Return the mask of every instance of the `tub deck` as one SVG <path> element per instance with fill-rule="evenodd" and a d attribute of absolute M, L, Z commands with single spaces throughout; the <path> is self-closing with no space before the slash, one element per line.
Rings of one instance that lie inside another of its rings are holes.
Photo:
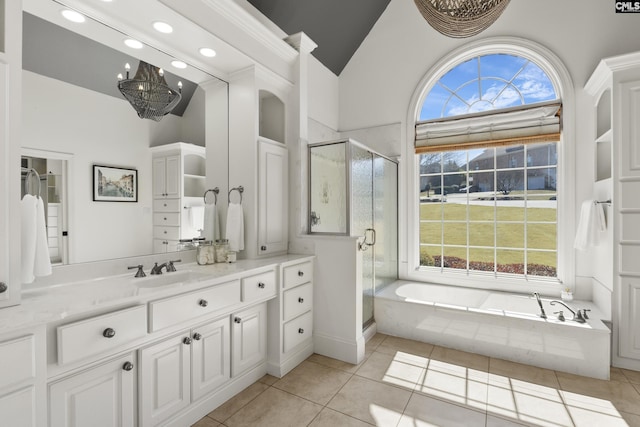
<path fill-rule="evenodd" d="M 570 373 L 608 380 L 610 371 L 610 331 L 602 321 L 600 313 L 592 303 L 584 301 L 573 301 L 567 304 L 574 309 L 585 308 L 592 310 L 586 323 L 571 321 L 571 314 L 561 305 L 550 306 L 550 298 L 543 297 L 543 306 L 548 317 L 544 319 L 539 316 L 540 311 L 535 298 L 525 295 L 435 285 L 406 281 L 398 281 L 382 289 L 375 297 L 375 317 L 378 331 L 386 334 L 414 339 L 465 351 Z M 566 321 L 560 321 L 554 313 L 564 309 Z"/>

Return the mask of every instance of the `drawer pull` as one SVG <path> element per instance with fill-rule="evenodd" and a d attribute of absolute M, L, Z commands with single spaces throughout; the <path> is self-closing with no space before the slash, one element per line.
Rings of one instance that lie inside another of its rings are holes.
<path fill-rule="evenodd" d="M 0 293 L 3 293 L 7 291 L 8 287 L 4 282 L 0 282 Z"/>
<path fill-rule="evenodd" d="M 302 271 L 298 271 L 298 276 L 300 277 L 304 276 L 304 272 Z"/>
<path fill-rule="evenodd" d="M 134 366 L 133 363 L 129 362 L 125 362 L 123 366 L 123 370 L 128 371 L 129 371 L 133 370 Z"/>
<path fill-rule="evenodd" d="M 190 345 L 192 343 L 192 339 L 189 337 L 185 337 L 183 340 L 183 344 L 188 345 Z"/>
<path fill-rule="evenodd" d="M 265 251 L 267 250 L 267 246 L 264 246 L 264 245 L 260 247 L 261 251 Z"/>
<path fill-rule="evenodd" d="M 114 329 L 110 328 L 108 328 L 103 331 L 103 336 L 107 338 L 112 338 L 114 337 L 116 333 Z"/>
<path fill-rule="evenodd" d="M 299 334 L 304 334 L 304 330 L 303 328 L 299 328 L 298 331 Z"/>
<path fill-rule="evenodd" d="M 234 320 L 234 322 L 239 324 L 240 323 L 242 322 L 242 319 L 238 317 L 235 317 Z"/>
<path fill-rule="evenodd" d="M 198 304 L 202 307 L 207 307 L 208 305 L 208 301 L 203 299 L 201 299 Z"/>
<path fill-rule="evenodd" d="M 195 334 L 194 332 L 193 339 L 198 341 L 201 340 L 202 336 L 202 335 L 196 332 Z"/>
<path fill-rule="evenodd" d="M 167 217 L 164 217 L 165 222 L 167 219 Z"/>
<path fill-rule="evenodd" d="M 265 284 L 263 282 L 259 282 L 258 285 L 258 286 L 260 289 L 264 289 L 265 288 Z"/>
<path fill-rule="evenodd" d="M 304 302 L 304 298 L 300 297 L 299 296 L 298 301 L 299 303 L 303 303 Z"/>

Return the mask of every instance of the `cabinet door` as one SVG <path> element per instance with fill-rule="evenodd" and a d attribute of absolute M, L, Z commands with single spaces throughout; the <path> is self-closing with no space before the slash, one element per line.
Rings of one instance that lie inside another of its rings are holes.
<path fill-rule="evenodd" d="M 232 332 L 232 374 L 234 377 L 240 374 L 246 370 L 258 364 L 265 359 L 266 355 L 267 312 L 265 302 L 256 306 L 235 314 L 233 317 Z"/>
<path fill-rule="evenodd" d="M 153 198 L 161 198 L 166 197 L 166 166 L 165 168 L 166 160 L 163 156 L 158 158 L 153 158 L 153 162 L 152 166 L 153 170 Z"/>
<path fill-rule="evenodd" d="M 640 280 L 634 278 L 622 277 L 620 286 L 621 298 L 619 330 L 619 352 L 620 356 L 638 360 L 640 360 Z"/>
<path fill-rule="evenodd" d="M 145 348 L 140 351 L 140 371 L 139 375 L 140 389 L 140 425 L 145 426 L 154 426 L 190 404 L 190 347 L 191 339 L 186 331 L 185 333 L 168 339 L 150 347 Z"/>
<path fill-rule="evenodd" d="M 259 179 L 258 230 L 258 254 L 270 254 L 280 252 L 286 252 L 288 245 L 288 152 L 283 145 L 269 142 L 259 141 Z"/>
<path fill-rule="evenodd" d="M 165 192 L 167 198 L 176 198 L 181 196 L 181 158 L 178 154 L 177 156 L 171 156 L 166 158 Z"/>
<path fill-rule="evenodd" d="M 192 335 L 193 340 L 192 353 L 192 398 L 194 401 L 214 390 L 230 379 L 230 358 L 231 354 L 230 345 L 230 327 L 229 318 L 226 317 L 219 320 L 194 329 Z"/>
<path fill-rule="evenodd" d="M 79 427 L 90 426 L 94 427 L 135 426 L 134 404 L 135 400 L 135 370 L 133 364 L 135 359 L 133 354 L 127 355 L 51 384 L 49 390 L 50 408 L 50 415 L 49 426 L 54 427 Z"/>
<path fill-rule="evenodd" d="M 35 409 L 36 407 L 35 390 L 35 386 L 29 386 L 0 397 L 0 414 L 2 414 L 2 422 L 12 426 L 29 427 L 37 426 Z"/>

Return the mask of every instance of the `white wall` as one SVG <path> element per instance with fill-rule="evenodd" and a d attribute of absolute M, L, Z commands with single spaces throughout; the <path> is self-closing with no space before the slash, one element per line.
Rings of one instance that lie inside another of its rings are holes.
<path fill-rule="evenodd" d="M 324 125 L 333 130 L 338 130 L 339 122 L 339 78 L 311 55 L 309 58 L 309 64 L 308 68 L 309 74 L 308 101 L 308 116 L 315 121 Z M 311 134 L 309 139 L 311 142 Z"/>
<path fill-rule="evenodd" d="M 413 2 L 404 0 L 391 0 L 389 5 L 340 76 L 339 129 L 359 129 L 400 122 L 402 135 L 394 151 L 399 152 L 412 136 L 407 134 L 407 118 L 410 100 L 419 82 L 435 63 L 450 52 L 474 40 L 498 36 L 513 36 L 531 40 L 548 48 L 563 61 L 574 82 L 576 123 L 564 123 L 565 126 L 575 126 L 576 148 L 574 155 L 576 164 L 576 190 L 572 195 L 578 208 L 582 200 L 592 197 L 594 155 L 590 142 L 592 138 L 591 107 L 583 90 L 583 86 L 601 58 L 640 50 L 640 26 L 636 15 L 630 14 L 616 14 L 613 2 L 590 0 L 564 0 L 512 1 L 496 23 L 479 35 L 469 39 L 454 39 L 443 36 L 429 26 L 419 13 Z M 589 254 L 577 253 L 576 272 L 578 276 L 591 276 L 591 265 L 597 262 Z M 411 159 L 403 159 L 401 166 Z M 407 222 L 400 216 L 400 223 Z M 406 255 L 400 260 L 406 262 Z"/>
<path fill-rule="evenodd" d="M 148 120 L 141 120 L 126 100 L 105 95 L 30 72 L 23 71 L 23 96 L 22 147 L 74 154 L 69 179 L 69 231 L 70 261 L 75 263 L 148 254 L 152 253 L 152 183 L 150 143 L 152 134 L 159 123 Z M 138 169 L 138 203 L 98 202 L 92 201 L 92 168 L 94 164 L 119 166 Z M 168 115 L 159 124 L 168 125 L 167 118 L 179 123 L 180 119 Z M 172 142 L 183 140 L 178 132 Z"/>

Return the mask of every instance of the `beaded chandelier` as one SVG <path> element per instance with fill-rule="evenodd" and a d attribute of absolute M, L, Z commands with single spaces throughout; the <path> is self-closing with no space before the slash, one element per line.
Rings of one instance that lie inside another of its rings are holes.
<path fill-rule="evenodd" d="M 418 9 L 427 22 L 435 29 L 442 34 L 454 38 L 464 38 L 476 35 L 492 25 L 502 13 L 511 0 L 414 0 Z"/>

